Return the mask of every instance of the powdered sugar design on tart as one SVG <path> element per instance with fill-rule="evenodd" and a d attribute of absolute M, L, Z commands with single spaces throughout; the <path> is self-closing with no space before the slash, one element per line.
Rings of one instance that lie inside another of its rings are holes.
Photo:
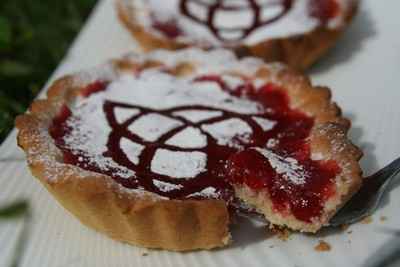
<path fill-rule="evenodd" d="M 302 199 L 302 205 L 313 205 L 311 216 L 317 216 L 321 210 L 320 204 L 326 199 L 325 192 L 330 192 L 338 170 L 334 162 L 325 163 L 323 158 L 312 159 L 306 139 L 309 135 L 314 122 L 312 118 L 289 107 L 288 97 L 273 74 L 280 69 L 281 65 L 270 65 L 266 67 L 271 74 L 268 80 L 250 79 L 261 65 L 260 61 L 254 59 L 236 60 L 231 53 L 223 50 L 209 51 L 207 58 L 197 48 L 172 53 L 158 51 L 145 56 L 138 55 L 133 58 L 139 63 L 148 60 L 163 61 L 163 66 L 132 72 L 122 72 L 102 84 L 95 80 L 81 81 L 86 87 L 96 89 L 90 94 L 84 94 L 69 105 L 70 113 L 63 122 L 56 118 L 52 128 L 65 129 L 60 133 L 52 134 L 57 146 L 63 151 L 65 163 L 77 165 L 83 169 L 109 175 L 120 185 L 128 190 L 141 190 L 154 193 L 162 197 L 174 199 L 201 198 L 222 198 L 230 203 L 234 195 L 232 185 L 245 173 L 266 174 L 251 181 L 257 190 L 266 187 L 272 195 L 279 195 L 281 189 L 286 195 L 278 199 L 281 203 L 293 203 L 292 195 Z M 187 61 L 196 66 L 196 71 L 187 76 L 174 76 L 167 70 Z M 303 198 L 302 189 L 310 190 L 314 199 Z M 314 176 L 326 175 L 324 182 L 315 184 Z M 308 221 L 310 217 L 299 215 L 300 220 Z M 234 75 L 235 71 L 240 71 L 241 75 Z M 254 169 L 249 163 L 257 164 Z M 82 92 L 89 91 L 83 88 Z"/>
<path fill-rule="evenodd" d="M 207 171 L 207 154 L 196 150 L 206 148 L 211 137 L 221 146 L 229 146 L 239 149 L 241 145 L 252 132 L 251 127 L 239 118 L 233 118 L 223 119 L 224 112 L 231 112 L 246 115 L 257 115 L 262 111 L 262 107 L 257 103 L 244 98 L 235 97 L 224 91 L 213 81 L 192 82 L 192 77 L 183 80 L 160 71 L 149 70 L 141 73 L 139 77 L 129 74 L 122 74 L 120 78 L 108 84 L 106 90 L 94 93 L 88 97 L 81 97 L 70 106 L 72 116 L 67 120 L 66 124 L 71 130 L 63 137 L 66 147 L 79 156 L 77 160 L 84 164 L 94 165 L 104 171 L 112 170 L 115 175 L 127 179 L 140 176 L 132 165 L 139 166 L 141 154 L 146 150 L 146 145 L 159 142 L 161 137 L 165 139 L 158 149 L 154 150 L 152 158 L 149 162 L 150 170 L 155 176 L 166 177 L 173 179 L 192 179 Z M 113 131 L 110 121 L 109 114 L 104 111 L 110 107 L 116 123 L 120 125 L 125 125 L 128 136 L 121 136 L 117 145 L 130 163 L 126 164 L 115 161 L 110 157 L 108 148 Z M 181 185 L 172 183 L 172 186 L 166 186 L 165 181 L 160 181 L 153 184 L 163 192 L 180 189 Z M 196 192 L 188 195 L 192 197 L 199 197 L 205 195 L 217 195 L 216 190 L 211 194 L 209 189 L 204 193 Z M 127 90 L 127 88 L 140 88 L 140 90 Z M 175 133 L 166 138 L 171 131 Z M 132 141 L 129 135 L 135 136 Z M 147 93 L 151 88 L 152 94 Z"/>
<path fill-rule="evenodd" d="M 189 179 L 195 177 L 206 170 L 207 155 L 204 153 L 195 151 L 191 152 L 171 151 L 164 149 L 158 149 L 155 154 L 151 162 L 151 171 L 154 173 L 164 175 L 178 179 Z"/>
<path fill-rule="evenodd" d="M 309 0 L 220 0 L 168 0 L 164 1 L 156 0 L 125 0 L 126 4 L 132 6 L 135 11 L 135 17 L 138 23 L 144 26 L 146 30 L 162 37 L 167 37 L 186 42 L 192 42 L 200 44 L 217 46 L 240 43 L 251 45 L 270 39 L 290 36 L 307 33 L 322 25 L 331 29 L 340 28 L 345 22 L 345 15 L 349 10 L 355 0 L 323 0 L 319 1 Z M 322 10 L 314 11 L 315 6 Z M 329 8 L 334 9 L 333 11 L 326 10 Z"/>

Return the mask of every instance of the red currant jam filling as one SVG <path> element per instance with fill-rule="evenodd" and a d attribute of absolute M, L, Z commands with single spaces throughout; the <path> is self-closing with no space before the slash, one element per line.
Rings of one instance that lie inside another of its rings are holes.
<path fill-rule="evenodd" d="M 88 85 L 88 86 L 81 90 L 81 95 L 84 97 L 89 97 L 89 96 L 98 92 L 104 91 L 105 90 L 108 83 L 104 81 L 99 81 L 101 80 L 97 81 L 96 81 Z"/>
<path fill-rule="evenodd" d="M 152 20 L 152 27 L 157 30 L 161 33 L 166 37 L 172 39 L 178 38 L 178 37 L 183 35 L 182 31 L 178 25 L 176 20 L 175 19 L 171 19 L 164 21 L 159 20 L 153 17 Z"/>
<path fill-rule="evenodd" d="M 311 160 L 309 148 L 305 146 L 292 157 L 284 156 L 274 152 L 267 152 L 267 157 L 258 151 L 253 149 L 249 149 L 235 154 L 230 158 L 228 166 L 229 170 L 228 179 L 235 184 L 244 184 L 254 190 L 260 191 L 265 190 L 271 201 L 274 209 L 282 214 L 288 214 L 288 211 L 298 219 L 309 223 L 314 218 L 318 218 L 321 213 L 325 201 L 335 194 L 334 182 L 334 178 L 340 170 L 335 162 L 319 162 Z M 291 170 L 283 170 L 286 168 L 294 168 Z"/>
<path fill-rule="evenodd" d="M 324 24 L 325 24 L 330 20 L 334 18 L 339 15 L 340 11 L 340 7 L 337 1 L 338 0 L 311 0 L 309 9 L 310 11 L 310 15 L 318 19 Z"/>
<path fill-rule="evenodd" d="M 334 178 L 341 170 L 335 162 L 312 160 L 307 139 L 314 124 L 314 119 L 301 112 L 291 109 L 288 96 L 283 89 L 270 83 L 256 87 L 250 82 L 243 80 L 240 85 L 234 86 L 224 80 L 225 78 L 215 75 L 197 77 L 190 82 L 195 85 L 216 85 L 218 89 L 230 96 L 230 101 L 246 100 L 259 106 L 259 111 L 255 113 L 244 113 L 221 107 L 210 106 L 205 102 L 190 105 L 184 104 L 162 109 L 156 109 L 136 104 L 116 102 L 106 99 L 101 103 L 100 110 L 90 110 L 90 112 L 100 112 L 105 115 L 110 131 L 106 138 L 105 151 L 100 155 L 88 156 L 74 134 L 84 128 L 82 115 L 65 106 L 54 119 L 49 131 L 57 146 L 63 151 L 65 163 L 75 165 L 87 170 L 108 175 L 124 187 L 132 189 L 143 189 L 173 199 L 217 198 L 226 200 L 231 206 L 235 206 L 232 184 L 244 184 L 253 189 L 269 195 L 275 209 L 283 214 L 290 211 L 297 219 L 307 222 L 321 214 L 325 201 L 335 194 Z M 129 130 L 131 124 L 142 122 L 147 115 L 155 119 L 161 116 L 175 123 L 172 128 L 153 139 L 145 138 Z M 174 158 L 166 162 L 176 168 L 189 162 L 189 166 L 203 170 L 192 175 L 186 168 L 182 174 L 160 173 L 153 165 L 155 158 L 160 157 L 167 150 Z M 178 143 L 169 141 L 183 132 L 200 134 L 204 144 L 199 147 L 183 147 Z M 100 92 L 106 93 L 111 86 L 104 82 L 96 82 L 82 89 L 82 95 L 85 99 L 96 98 Z M 120 144 L 125 139 L 141 146 L 137 161 L 132 161 Z M 247 132 L 237 132 L 226 142 L 226 134 L 218 140 L 220 132 L 215 126 L 233 127 L 233 132 L 244 125 Z M 198 120 L 193 120 L 177 114 L 205 113 L 215 115 Z M 116 110 L 121 109 L 136 111 L 122 121 L 117 119 Z M 204 164 L 190 160 L 205 156 Z M 73 149 L 69 143 L 72 140 L 78 144 Z M 100 164 L 92 158 L 103 158 Z M 81 137 L 90 141 L 90 136 Z M 121 173 L 121 166 L 127 170 Z M 193 87 L 194 91 L 203 88 Z"/>

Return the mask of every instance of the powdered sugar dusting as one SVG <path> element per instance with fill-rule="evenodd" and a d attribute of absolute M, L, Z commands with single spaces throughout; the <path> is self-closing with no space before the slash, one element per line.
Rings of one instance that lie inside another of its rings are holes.
<path fill-rule="evenodd" d="M 252 130 L 250 126 L 245 122 L 239 119 L 235 118 L 211 124 L 202 125 L 202 129 L 210 134 L 216 139 L 219 145 L 227 145 L 232 147 L 241 148 L 240 143 L 242 142 L 246 143 L 248 136 L 252 135 Z"/>
<path fill-rule="evenodd" d="M 123 123 L 128 119 L 140 113 L 141 112 L 137 109 L 131 109 L 120 107 L 116 107 L 114 110 L 114 114 L 118 123 Z"/>
<path fill-rule="evenodd" d="M 116 79 L 118 76 L 118 74 L 116 70 L 112 64 L 104 64 L 106 65 L 99 66 L 86 71 L 80 72 L 74 75 L 74 79 L 72 79 L 72 83 L 71 86 L 76 87 L 80 87 L 100 80 L 107 81 Z"/>
<path fill-rule="evenodd" d="M 179 179 L 182 178 L 186 179 L 195 177 L 202 172 L 206 171 L 207 155 L 202 152 L 192 152 L 170 151 L 163 149 L 158 149 L 151 163 L 151 168 L 152 172 L 168 176 Z"/>
<path fill-rule="evenodd" d="M 119 165 L 110 158 L 102 155 L 108 150 L 106 146 L 110 129 L 104 114 L 102 107 L 104 93 L 99 93 L 88 99 L 81 99 L 79 103 L 75 103 L 75 107 L 72 107 L 73 116 L 67 120 L 66 125 L 72 129 L 64 138 L 66 148 L 70 149 L 73 154 L 78 155 L 84 155 L 90 161 L 86 163 L 93 164 L 106 171 L 112 169 L 116 171 L 118 175 L 125 178 L 134 177 L 136 172 Z"/>
<path fill-rule="evenodd" d="M 187 111 L 179 111 L 174 113 L 174 115 L 184 118 L 190 121 L 195 123 L 200 122 L 205 120 L 214 118 L 218 117 L 222 115 L 222 112 L 218 111 L 213 111 L 195 110 L 191 110 Z"/>
<path fill-rule="evenodd" d="M 306 175 L 304 172 L 304 168 L 300 165 L 296 159 L 289 157 L 285 158 L 281 156 L 276 154 L 269 150 L 258 148 L 253 148 L 265 157 L 278 174 L 281 174 L 283 178 L 287 179 L 287 180 L 296 185 L 300 185 L 305 183 L 306 179 Z"/>
<path fill-rule="evenodd" d="M 122 150 L 128 158 L 132 163 L 137 164 L 139 163 L 139 157 L 144 148 L 144 146 L 133 142 L 130 140 L 126 138 L 122 138 L 120 142 L 120 146 Z"/>
<path fill-rule="evenodd" d="M 169 51 L 163 50 L 156 50 L 145 55 L 133 53 L 127 56 L 128 59 L 141 62 L 149 60 L 159 61 L 169 67 L 173 67 L 183 62 L 191 62 L 195 65 L 196 69 L 195 75 L 200 76 L 204 74 L 216 73 L 223 74 L 226 72 L 239 72 L 245 75 L 254 75 L 261 65 L 273 71 L 282 69 L 282 64 L 279 63 L 266 66 L 262 60 L 253 57 L 249 57 L 238 60 L 232 51 L 225 49 L 214 49 L 207 52 L 207 56 L 204 56 L 204 50 L 197 48 L 189 48 L 187 49 L 178 50 L 173 53 Z"/>
<path fill-rule="evenodd" d="M 194 197 L 211 198 L 218 198 L 219 195 L 217 191 L 214 187 L 208 187 L 199 192 L 194 193 L 188 196 L 190 197 Z"/>
<path fill-rule="evenodd" d="M 182 106 L 205 105 L 212 108 L 224 109 L 246 114 L 251 113 L 259 113 L 263 108 L 257 103 L 244 98 L 237 98 L 221 90 L 215 83 L 209 82 L 193 82 L 193 77 L 179 78 L 169 74 L 165 73 L 158 69 L 143 71 L 139 77 L 128 74 L 122 74 L 120 78 L 112 82 L 106 92 L 107 100 L 124 103 L 128 102 L 133 105 L 137 105 L 159 110 Z M 141 88 L 137 90 L 125 90 L 128 88 Z"/>
<path fill-rule="evenodd" d="M 166 144 L 171 145 L 178 147 L 185 148 L 202 148 L 206 146 L 207 144 L 207 139 L 205 135 L 198 129 L 192 127 L 188 127 L 183 130 L 175 135 L 166 142 Z"/>
<path fill-rule="evenodd" d="M 253 120 L 255 120 L 265 132 L 266 131 L 272 130 L 277 123 L 278 122 L 267 119 L 259 117 L 253 117 Z"/>
<path fill-rule="evenodd" d="M 51 139 L 51 137 L 46 127 L 43 127 L 37 134 L 30 137 L 33 142 L 27 153 L 28 164 L 33 165 L 37 163 L 44 165 L 44 177 L 50 182 L 57 181 L 55 180 L 67 178 L 71 176 L 76 177 L 84 177 L 88 176 L 90 172 L 83 170 L 76 172 L 74 166 L 70 166 L 70 168 L 66 168 L 64 164 L 61 163 L 56 160 L 60 157 L 60 152 L 56 146 L 52 143 L 47 143 L 47 141 Z"/>
<path fill-rule="evenodd" d="M 131 132 L 139 136 L 145 140 L 150 141 L 155 141 L 164 134 L 177 127 L 183 124 L 176 120 L 171 119 L 167 117 L 155 113 L 151 114 L 144 115 L 139 118 L 132 123 L 128 128 Z"/>
<path fill-rule="evenodd" d="M 181 185 L 174 184 L 158 180 L 154 179 L 153 178 L 153 183 L 160 191 L 165 192 L 169 192 L 174 190 L 178 190 L 183 188 L 183 186 Z"/>
<path fill-rule="evenodd" d="M 228 87 L 229 88 L 236 88 L 241 85 L 243 84 L 243 79 L 241 77 L 230 75 L 224 74 L 226 75 L 222 75 L 221 77 L 224 82 Z"/>

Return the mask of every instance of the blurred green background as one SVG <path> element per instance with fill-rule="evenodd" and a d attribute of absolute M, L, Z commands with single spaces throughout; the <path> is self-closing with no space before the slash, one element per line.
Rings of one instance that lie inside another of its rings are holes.
<path fill-rule="evenodd" d="M 0 0 L 0 145 L 14 125 L 15 116 L 25 111 L 33 99 L 38 93 L 67 51 L 69 46 L 87 18 L 97 0 Z M 18 237 L 18 241 L 14 252 L 10 266 L 14 267 L 18 266 L 25 246 L 28 235 L 27 227 L 30 221 L 30 211 L 28 202 L 21 200 L 8 206 L 0 206 L 0 220 L 4 220 L 24 218 L 24 229 Z"/>
<path fill-rule="evenodd" d="M 64 1 L 56 0 L 0 0 L 0 119 L 0 144 L 12 128 L 15 116 L 24 112 L 61 60 L 75 36 L 79 31 L 97 0 L 68 0 Z"/>

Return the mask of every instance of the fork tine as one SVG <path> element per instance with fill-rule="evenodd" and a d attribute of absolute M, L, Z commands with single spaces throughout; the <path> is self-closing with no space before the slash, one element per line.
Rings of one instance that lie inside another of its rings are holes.
<path fill-rule="evenodd" d="M 369 178 L 380 176 L 389 171 L 391 172 L 395 172 L 400 170 L 400 157 L 381 169 L 371 176 Z"/>

